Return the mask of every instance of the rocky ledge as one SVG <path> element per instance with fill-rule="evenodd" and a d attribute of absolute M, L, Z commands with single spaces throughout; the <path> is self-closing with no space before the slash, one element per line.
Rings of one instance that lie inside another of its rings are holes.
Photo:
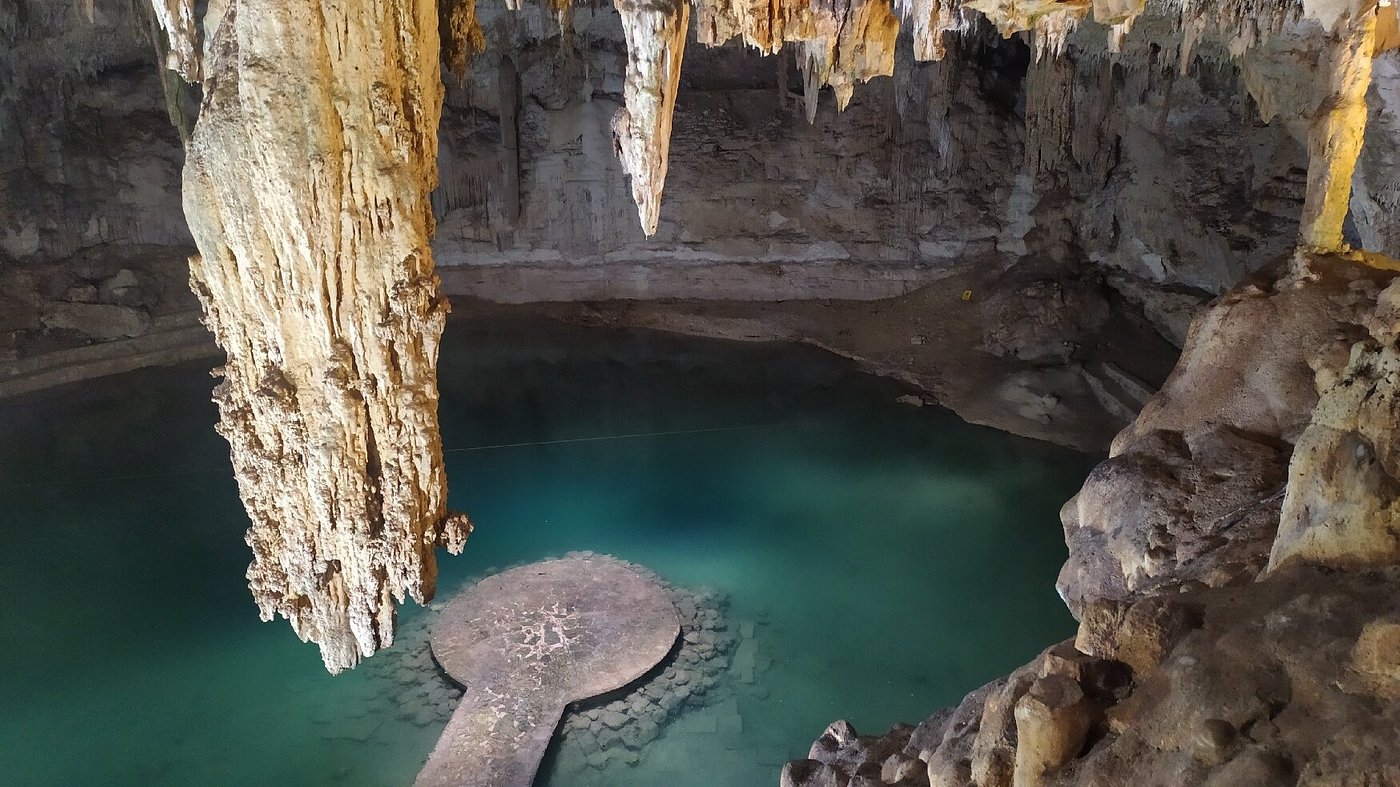
<path fill-rule="evenodd" d="M 1400 284 L 1395 260 L 1356 253 L 1326 257 L 1299 254 L 1220 297 L 1194 320 L 1178 367 L 1062 512 L 1070 553 L 1059 588 L 1081 623 L 1077 636 L 914 727 L 901 726 L 880 737 L 861 736 L 844 721 L 829 726 L 808 756 L 785 767 L 781 784 L 838 787 L 913 785 L 997 787 L 1082 784 L 1243 785 L 1375 785 L 1400 783 L 1400 708 L 1400 538 L 1395 530 L 1400 496 Z"/>
<path fill-rule="evenodd" d="M 1252 584 L 1139 602 L 1122 609 L 1109 636 L 1057 644 L 1028 665 L 969 694 L 957 707 L 937 712 L 916 727 L 900 726 L 880 736 L 861 736 L 844 720 L 830 725 L 804 760 L 789 763 L 782 774 L 782 787 L 959 786 L 1110 784 L 1203 785 L 1207 786 L 1400 784 L 1400 755 L 1393 745 L 1400 721 L 1400 594 L 1400 569 L 1393 567 L 1346 574 L 1301 566 Z"/>

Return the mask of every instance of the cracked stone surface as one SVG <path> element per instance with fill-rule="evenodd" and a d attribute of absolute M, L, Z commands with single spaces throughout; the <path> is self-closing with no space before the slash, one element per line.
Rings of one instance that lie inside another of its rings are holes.
<path fill-rule="evenodd" d="M 666 656 L 680 632 L 676 609 L 664 587 L 620 561 L 601 556 L 549 560 L 516 568 L 484 579 L 454 598 L 441 612 L 430 635 L 433 654 L 443 669 L 464 687 L 462 699 L 417 780 L 417 785 L 530 785 L 567 704 L 618 689 L 639 678 Z"/>

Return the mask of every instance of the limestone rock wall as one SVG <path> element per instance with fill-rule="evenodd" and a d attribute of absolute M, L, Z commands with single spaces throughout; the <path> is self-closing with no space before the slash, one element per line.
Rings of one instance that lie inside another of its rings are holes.
<path fill-rule="evenodd" d="M 1348 568 L 1393 565 L 1400 561 L 1400 436 L 1400 287 L 1392 283 L 1377 296 L 1377 307 L 1367 320 L 1358 321 L 1366 330 L 1350 348 L 1345 368 L 1323 367 L 1318 372 L 1319 401 L 1297 443 L 1290 466 L 1287 493 L 1283 501 L 1278 535 L 1271 550 L 1269 565 L 1271 572 L 1298 562 Z"/>
<path fill-rule="evenodd" d="M 655 236 L 647 240 L 637 223 L 628 177 L 613 153 L 609 122 L 622 106 L 627 57 L 616 13 L 575 9 L 571 40 L 555 38 L 551 19 L 534 23 L 530 7 L 512 16 L 481 9 L 489 42 L 516 23 L 528 32 L 508 51 L 512 67 L 506 71 L 492 54 L 475 59 L 464 90 L 449 90 L 445 119 L 443 186 L 435 198 L 440 212 L 437 247 L 449 289 L 503 300 L 572 299 L 559 282 L 576 281 L 574 292 L 589 298 L 613 292 L 628 297 L 885 297 L 900 294 L 959 262 L 996 258 L 1001 215 L 1014 198 L 1013 172 L 1003 162 L 1017 157 L 1019 144 L 1014 111 L 1022 49 L 992 45 L 981 64 L 897 68 L 894 78 L 876 80 L 856 90 L 846 113 L 822 103 L 814 126 L 805 122 L 802 75 L 791 57 L 765 57 L 734 44 L 713 50 L 689 41 L 672 123 L 669 169 Z M 512 71 L 519 76 L 519 110 L 500 107 L 496 86 Z M 519 150 L 505 147 L 500 117 L 518 130 Z M 942 118 L 951 111 L 968 119 L 942 137 Z M 552 281 L 533 299 L 526 286 Z M 1001 68 L 1004 60 L 1009 76 L 976 72 Z M 973 117 L 990 121 L 974 132 Z"/>
<path fill-rule="evenodd" d="M 1366 139 L 1353 183 L 1351 207 L 1353 220 L 1361 247 L 1400 257 L 1400 226 L 1393 217 L 1400 215 L 1400 179 L 1394 175 L 1400 168 L 1400 51 L 1393 50 L 1377 57 L 1373 63 L 1372 87 L 1367 97 L 1369 111 Z"/>
<path fill-rule="evenodd" d="M 140 3 L 95 3 L 89 20 L 80 3 L 24 1 L 0 7 L 0 139 L 5 140 L 6 153 L 0 156 L 0 264 L 7 258 L 21 262 L 46 263 L 65 259 L 80 251 L 111 244 L 190 247 L 190 237 L 180 208 L 179 175 L 183 158 L 178 135 L 170 121 L 148 24 Z"/>
<path fill-rule="evenodd" d="M 441 185 L 432 198 L 440 229 L 433 245 L 449 291 L 505 301 L 618 297 L 873 298 L 902 294 L 959 263 L 1003 264 L 1023 255 L 1081 253 L 1159 291 L 1223 291 L 1245 273 L 1284 253 L 1301 206 L 1307 164 L 1297 91 L 1261 89 L 1311 56 L 1307 36 L 1257 45 L 1239 62 L 1206 33 L 1193 45 L 1180 74 L 1180 37 L 1153 8 L 1137 19 L 1114 55 L 1104 28 L 1085 22 L 1066 40 L 1067 58 L 1033 60 L 1035 47 L 963 20 L 963 34 L 936 39 L 944 60 L 919 63 L 934 41 L 914 25 L 892 49 L 891 76 L 851 82 L 848 109 L 808 84 L 795 50 L 767 57 L 736 39 L 716 49 L 700 44 L 735 34 L 697 16 L 687 43 L 675 103 L 665 196 L 651 240 L 638 227 L 628 176 L 614 153 L 611 120 L 624 103 L 627 57 L 623 25 L 613 9 L 575 8 L 563 34 L 551 8 L 478 3 L 482 48 L 463 64 L 466 82 L 449 86 L 440 136 Z M 92 23 L 75 5 L 27 2 L 0 11 L 0 66 L 15 77 L 0 85 L 0 132 L 21 144 L 0 166 L 0 254 L 26 264 L 50 264 L 103 245 L 190 245 L 178 200 L 181 146 L 170 115 L 193 117 L 189 88 L 170 103 L 153 66 L 162 56 L 158 26 L 126 4 L 97 5 Z M 1373 118 L 1356 178 L 1355 235 L 1376 251 L 1394 246 L 1390 167 L 1400 134 L 1388 121 L 1389 80 L 1377 78 L 1370 95 Z M 1394 70 L 1394 52 L 1375 61 L 1379 76 Z"/>

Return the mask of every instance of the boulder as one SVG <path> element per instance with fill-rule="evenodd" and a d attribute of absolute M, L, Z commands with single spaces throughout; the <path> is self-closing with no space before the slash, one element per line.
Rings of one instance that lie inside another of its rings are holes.
<path fill-rule="evenodd" d="M 897 753 L 889 756 L 881 765 L 880 782 L 887 785 L 898 784 L 913 785 L 917 784 L 928 785 L 927 765 L 917 758 L 903 753 Z"/>
<path fill-rule="evenodd" d="M 140 280 L 135 272 L 127 268 L 123 268 L 110 277 L 102 281 L 98 287 L 98 299 L 104 303 L 135 307 L 148 305 Z"/>
<path fill-rule="evenodd" d="M 1064 765 L 1078 754 L 1098 713 L 1075 680 L 1065 675 L 1047 675 L 1036 680 L 1017 702 L 1014 712 L 1017 736 L 1013 782 L 1017 787 L 1039 787 L 1045 783 L 1046 774 Z"/>
<path fill-rule="evenodd" d="M 71 330 L 96 340 L 109 340 L 139 336 L 149 329 L 151 321 L 150 315 L 143 310 L 131 307 L 108 304 L 74 303 L 51 303 L 44 309 L 41 320 L 45 328 Z"/>
<path fill-rule="evenodd" d="M 836 770 L 829 765 L 816 760 L 808 759 L 789 762 L 783 768 L 780 779 L 780 787 L 849 787 L 849 779 L 841 777 Z"/>

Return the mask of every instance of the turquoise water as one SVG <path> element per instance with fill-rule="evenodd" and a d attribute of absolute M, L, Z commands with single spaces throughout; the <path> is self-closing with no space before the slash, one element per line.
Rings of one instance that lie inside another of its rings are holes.
<path fill-rule="evenodd" d="M 946 411 L 896 404 L 900 389 L 811 348 L 720 343 L 639 332 L 569 328 L 542 321 L 454 322 L 444 342 L 441 377 L 443 430 L 452 506 L 469 511 L 478 526 L 464 555 L 441 561 L 446 592 L 494 568 L 578 549 L 608 552 L 645 565 L 682 587 L 712 587 L 727 595 L 730 630 L 751 632 L 759 670 L 755 683 L 716 692 L 710 705 L 685 710 L 631 765 L 584 769 L 566 739 L 539 780 L 551 785 L 775 785 L 782 761 L 802 755 L 828 722 L 843 717 L 868 733 L 923 717 L 1073 631 L 1052 584 L 1064 551 L 1056 509 L 1077 489 L 1093 458 L 963 423 Z M 331 679 L 314 647 L 299 643 L 284 622 L 261 624 L 244 583 L 246 525 L 208 395 L 207 363 L 139 372 L 0 404 L 0 594 L 0 708 L 0 780 L 8 784 L 407 785 L 435 741 L 443 722 L 384 710 L 390 672 L 359 670 Z M 425 611 L 410 605 L 401 619 L 420 624 Z"/>

